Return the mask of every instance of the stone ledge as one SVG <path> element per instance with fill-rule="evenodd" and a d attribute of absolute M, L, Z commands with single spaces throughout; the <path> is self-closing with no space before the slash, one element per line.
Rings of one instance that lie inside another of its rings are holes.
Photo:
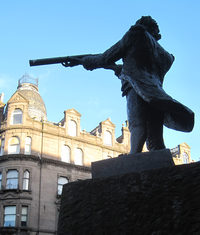
<path fill-rule="evenodd" d="M 100 161 L 92 162 L 91 166 L 92 172 L 92 178 L 96 178 L 107 177 L 134 172 L 140 172 L 153 169 L 157 169 L 165 167 L 174 166 L 174 164 L 171 153 L 169 149 L 164 149 L 162 150 L 158 150 L 150 152 L 138 153 L 137 154 L 121 155 L 119 157 L 115 158 L 102 160 Z"/>

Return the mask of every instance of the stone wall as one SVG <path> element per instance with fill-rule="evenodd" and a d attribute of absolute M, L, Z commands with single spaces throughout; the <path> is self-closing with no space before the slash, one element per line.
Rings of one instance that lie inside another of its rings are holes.
<path fill-rule="evenodd" d="M 69 183 L 64 186 L 61 202 L 61 207 L 58 234 L 62 235 L 66 234 L 70 235 L 74 234 L 101 235 L 123 235 L 127 234 L 146 235 L 183 235 L 185 234 L 200 235 L 200 162 L 148 171 L 141 173 L 133 173 L 105 178 L 95 179 Z"/>

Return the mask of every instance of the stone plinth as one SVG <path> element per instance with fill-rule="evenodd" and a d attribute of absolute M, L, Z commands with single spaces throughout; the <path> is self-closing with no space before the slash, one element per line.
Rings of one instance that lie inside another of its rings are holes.
<path fill-rule="evenodd" d="M 123 174 L 134 172 L 141 172 L 146 170 L 157 169 L 170 166 L 174 166 L 174 163 L 169 149 L 163 149 L 165 150 L 160 150 L 149 152 L 133 154 L 126 155 L 122 155 L 116 158 L 108 159 L 94 162 L 93 161 L 91 166 L 92 168 L 92 178 L 96 178 L 107 177 Z"/>
<path fill-rule="evenodd" d="M 130 234 L 143 235 L 199 235 L 200 227 L 200 162 L 164 168 L 146 171 L 141 173 L 136 172 L 117 176 L 80 181 L 69 183 L 64 186 L 61 200 L 60 215 L 58 227 L 58 235 L 103 235 L 126 235 Z"/>

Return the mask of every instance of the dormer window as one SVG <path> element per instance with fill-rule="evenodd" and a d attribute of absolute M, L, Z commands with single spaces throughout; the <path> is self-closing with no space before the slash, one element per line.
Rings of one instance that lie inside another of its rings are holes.
<path fill-rule="evenodd" d="M 112 135 L 109 131 L 105 131 L 105 145 L 113 146 L 112 145 Z"/>
<path fill-rule="evenodd" d="M 77 136 L 77 125 L 75 121 L 71 120 L 70 119 L 68 129 L 68 133 L 69 135 L 75 137 L 73 136 Z"/>
<path fill-rule="evenodd" d="M 183 154 L 183 163 L 185 164 L 189 163 L 189 157 L 187 153 L 185 151 Z"/>
<path fill-rule="evenodd" d="M 21 109 L 15 109 L 12 115 L 12 119 L 11 124 L 15 125 L 18 124 L 22 124 L 22 115 L 23 113 Z"/>

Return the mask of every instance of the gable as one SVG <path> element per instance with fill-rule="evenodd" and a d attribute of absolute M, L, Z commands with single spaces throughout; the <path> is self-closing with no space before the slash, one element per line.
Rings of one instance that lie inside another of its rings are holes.
<path fill-rule="evenodd" d="M 185 142 L 179 145 L 182 147 L 184 147 L 190 149 L 190 148 L 189 144 L 188 146 Z"/>
<path fill-rule="evenodd" d="M 71 109 L 69 109 L 64 112 L 71 115 L 82 117 L 81 116 L 81 114 L 73 108 Z"/>
<path fill-rule="evenodd" d="M 18 92 L 16 92 L 9 100 L 7 103 L 10 104 L 10 103 L 21 102 L 27 102 L 28 103 L 29 102 L 23 95 Z"/>
<path fill-rule="evenodd" d="M 19 197 L 17 197 L 13 194 L 14 193 L 9 192 L 7 193 L 3 196 L 3 199 L 12 199 L 10 200 L 15 199 Z"/>
<path fill-rule="evenodd" d="M 113 126 L 111 127 L 115 128 L 115 125 L 112 123 L 110 118 L 106 119 L 107 120 L 100 122 L 103 124 L 109 126 Z"/>

